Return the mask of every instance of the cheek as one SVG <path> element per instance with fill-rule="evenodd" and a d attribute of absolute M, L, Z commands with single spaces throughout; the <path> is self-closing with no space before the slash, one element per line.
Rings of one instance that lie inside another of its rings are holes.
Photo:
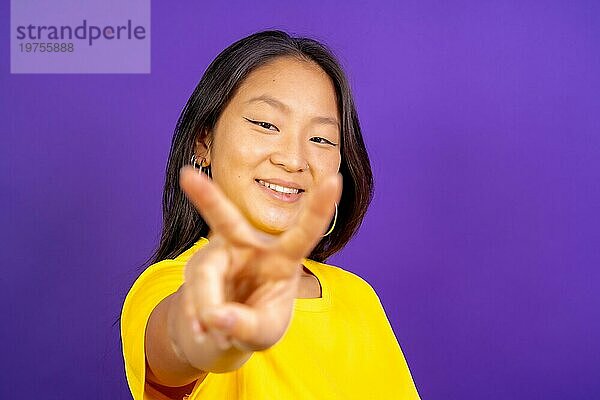
<path fill-rule="evenodd" d="M 341 165 L 341 155 L 338 150 L 337 154 L 336 152 L 335 167 L 335 172 L 339 172 Z"/>
<path fill-rule="evenodd" d="M 326 152 L 322 151 L 316 151 L 311 155 L 312 160 L 311 164 L 315 166 L 315 173 L 319 176 L 327 176 L 339 172 L 341 164 L 341 157 L 339 152 Z"/>
<path fill-rule="evenodd" d="M 246 134 L 241 133 L 236 135 L 232 134 L 228 134 L 221 136 L 221 140 L 217 143 L 213 149 L 212 159 L 214 172 L 212 177 L 219 181 L 228 181 L 231 185 L 235 181 L 237 181 L 255 173 L 255 169 L 268 155 L 268 150 L 265 145 Z"/>

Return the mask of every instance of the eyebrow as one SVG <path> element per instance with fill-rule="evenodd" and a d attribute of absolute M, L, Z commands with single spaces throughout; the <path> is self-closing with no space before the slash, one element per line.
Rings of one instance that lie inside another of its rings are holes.
<path fill-rule="evenodd" d="M 259 96 L 251 98 L 243 104 L 248 104 L 256 102 L 262 102 L 267 104 L 284 112 L 289 113 L 290 111 L 290 107 L 284 103 L 268 95 L 264 94 Z M 334 126 L 339 129 L 339 122 L 335 118 L 324 116 L 316 116 L 311 119 L 311 122 L 322 124 L 329 124 Z"/>

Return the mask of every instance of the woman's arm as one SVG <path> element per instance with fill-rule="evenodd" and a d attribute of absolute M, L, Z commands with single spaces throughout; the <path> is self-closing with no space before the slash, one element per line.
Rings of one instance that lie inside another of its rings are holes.
<path fill-rule="evenodd" d="M 148 365 L 147 372 L 147 380 L 166 386 L 175 387 L 187 385 L 198 380 L 202 381 L 210 371 L 217 372 L 223 372 L 237 369 L 251 356 L 252 352 L 244 352 L 232 347 L 225 350 L 220 349 L 211 335 L 205 335 L 205 339 L 199 344 L 194 338 L 186 318 L 182 310 L 181 300 L 183 284 L 178 291 L 161 301 L 151 314 L 146 331 L 145 342 L 145 352 Z M 175 345 L 182 354 L 176 354 Z"/>
<path fill-rule="evenodd" d="M 230 372 L 242 366 L 255 351 L 265 350 L 275 344 L 283 335 L 290 321 L 300 278 L 301 261 L 319 241 L 331 218 L 331 205 L 339 199 L 341 191 L 341 176 L 335 175 L 326 179 L 310 191 L 294 226 L 279 235 L 270 235 L 255 228 L 239 210 L 210 179 L 199 174 L 190 167 L 184 167 L 181 171 L 180 185 L 190 200 L 201 213 L 211 229 L 210 242 L 190 257 L 185 264 L 184 282 L 175 293 L 164 299 L 151 313 L 146 329 L 145 342 L 147 363 L 151 372 L 148 377 L 158 383 L 172 387 L 185 385 L 198 379 L 204 379 L 209 372 Z"/>

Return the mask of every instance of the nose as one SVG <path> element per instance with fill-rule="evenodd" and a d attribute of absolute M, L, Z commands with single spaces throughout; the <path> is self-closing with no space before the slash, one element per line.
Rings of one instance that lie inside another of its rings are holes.
<path fill-rule="evenodd" d="M 297 137 L 301 135 L 292 135 L 293 134 L 283 135 L 284 137 L 272 153 L 270 158 L 272 163 L 282 167 L 289 172 L 299 172 L 307 170 L 309 166 L 305 153 L 304 145 L 302 141 Z"/>

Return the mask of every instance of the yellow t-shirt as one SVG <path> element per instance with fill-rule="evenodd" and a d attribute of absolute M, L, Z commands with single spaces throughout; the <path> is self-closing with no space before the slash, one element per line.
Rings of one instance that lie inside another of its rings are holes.
<path fill-rule="evenodd" d="M 319 279 L 322 289 L 322 298 L 296 299 L 291 323 L 280 341 L 265 351 L 255 352 L 247 362 L 236 371 L 221 374 L 211 373 L 193 389 L 189 399 L 252 400 L 279 399 L 419 399 L 409 369 L 377 295 L 369 284 L 359 277 L 340 268 L 305 259 L 303 264 Z M 135 400 L 144 400 L 145 364 L 144 336 L 147 322 L 152 311 L 162 300 L 177 290 L 183 282 L 185 264 L 192 254 L 209 241 L 203 238 L 173 260 L 164 260 L 149 267 L 136 280 L 125 299 L 121 316 L 121 334 L 127 381 Z"/>

